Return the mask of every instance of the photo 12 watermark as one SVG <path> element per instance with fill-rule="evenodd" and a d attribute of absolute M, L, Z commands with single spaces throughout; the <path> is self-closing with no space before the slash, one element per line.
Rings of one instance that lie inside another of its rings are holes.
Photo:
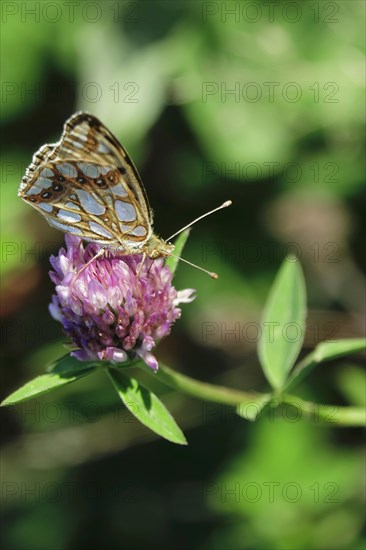
<path fill-rule="evenodd" d="M 207 503 L 215 501 L 222 503 L 240 503 L 244 502 L 249 503 L 265 502 L 271 504 L 276 502 L 293 503 L 310 500 L 314 503 L 318 503 L 335 504 L 339 503 L 339 496 L 340 488 L 337 483 L 331 481 L 324 483 L 315 482 L 308 485 L 303 485 L 296 481 L 280 482 L 282 481 L 238 481 L 231 483 L 207 483 L 202 485 L 202 501 Z"/>
<path fill-rule="evenodd" d="M 92 105 L 101 102 L 107 102 L 131 104 L 139 103 L 141 96 L 141 89 L 139 83 L 132 81 L 99 82 L 95 81 L 80 82 L 74 81 L 57 84 L 38 82 L 31 83 L 24 81 L 3 81 L 1 85 L 1 102 L 4 106 L 7 102 L 13 101 L 15 97 L 20 104 L 35 105 L 42 101 L 46 100 L 51 103 L 73 100 L 77 96 L 83 103 Z"/>
<path fill-rule="evenodd" d="M 203 1 L 201 7 L 201 18 L 203 23 L 209 23 L 213 21 L 225 24 L 231 24 L 235 23 L 239 24 L 246 23 L 250 24 L 261 23 L 279 23 L 283 22 L 293 24 L 299 23 L 305 20 L 310 21 L 313 23 L 335 24 L 340 22 L 340 6 L 341 2 L 319 1 L 304 2 L 298 1 L 288 1 L 284 2 L 276 1 L 242 1 Z"/>
<path fill-rule="evenodd" d="M 26 425 L 49 424 L 67 426 L 74 426 L 82 424 L 96 424 L 108 415 L 109 420 L 113 424 L 124 424 L 139 423 L 134 414 L 138 415 L 139 409 L 139 405 L 135 402 L 127 402 L 125 406 L 113 406 L 113 408 L 107 408 L 99 403 L 94 401 L 81 402 L 73 401 L 66 401 L 61 403 L 56 401 L 41 402 L 37 400 L 31 400 L 16 404 L 13 409 L 14 414 L 20 424 L 24 426 Z M 6 422 L 6 416 L 3 421 Z"/>
<path fill-rule="evenodd" d="M 338 425 L 337 414 L 339 411 L 339 407 L 335 405 L 330 405 L 326 406 L 315 403 L 311 403 L 311 411 L 309 408 L 305 413 L 296 400 L 290 400 L 286 403 L 273 399 L 264 407 L 263 402 L 254 400 L 247 403 L 238 403 L 234 406 L 220 403 L 203 403 L 201 411 L 201 421 L 204 426 L 212 422 L 227 423 L 232 426 L 233 421 L 239 417 L 244 418 L 254 418 L 258 421 L 266 421 L 272 424 L 279 420 L 291 424 L 296 424 L 306 418 L 315 424 Z"/>
<path fill-rule="evenodd" d="M 52 504 L 61 503 L 68 504 L 105 502 L 106 499 L 112 499 L 115 503 L 136 505 L 139 501 L 138 486 L 127 482 L 122 485 L 118 484 L 112 484 L 85 483 L 69 481 L 59 482 L 50 481 L 46 482 L 34 481 L 36 482 L 20 482 L 12 480 L 3 480 L 1 484 L 1 501 L 3 505 L 16 503 L 27 504 L 36 504 L 45 503 Z"/>
<path fill-rule="evenodd" d="M 94 25 L 101 22 L 113 21 L 114 23 L 134 24 L 139 22 L 141 17 L 141 2 L 133 1 L 122 2 L 118 1 L 72 1 L 34 1 L 30 0 L 20 1 L 16 0 L 10 1 L 6 0 L 0 3 L 1 9 L 1 21 L 5 24 L 14 20 L 18 21 L 24 24 L 35 23 L 40 23 L 55 24 L 61 21 L 71 24 L 79 23 L 79 21 Z"/>
<path fill-rule="evenodd" d="M 277 161 L 264 161 L 260 163 L 255 161 L 227 163 L 223 162 L 219 163 L 210 161 L 202 162 L 202 175 L 201 180 L 203 184 L 214 183 L 218 181 L 223 183 L 228 180 L 239 182 L 252 183 L 260 181 L 273 181 L 277 178 L 291 184 L 299 183 L 306 184 L 336 184 L 340 182 L 340 166 L 335 162 L 329 161 L 321 163 L 317 161 L 309 163 L 301 163 L 293 161 L 285 163 L 281 163 Z"/>
<path fill-rule="evenodd" d="M 256 264 L 279 260 L 287 257 L 289 262 L 295 262 L 306 258 L 307 262 L 315 264 L 339 264 L 341 257 L 341 253 L 340 246 L 335 242 L 321 242 L 317 241 L 308 243 L 304 245 L 294 241 L 290 241 L 286 243 L 282 243 L 275 241 L 271 241 L 259 243 L 255 242 L 235 240 L 231 242 L 203 241 L 201 244 L 201 250 L 200 263 L 204 265 L 212 263 L 213 261 L 225 264 L 231 261 L 241 261 L 251 264 Z"/>
<path fill-rule="evenodd" d="M 339 97 L 340 87 L 338 83 L 333 81 L 325 82 L 311 82 L 305 85 L 302 83 L 291 81 L 282 83 L 278 81 L 271 81 L 261 82 L 251 81 L 247 82 L 235 81 L 208 81 L 202 82 L 201 93 L 202 102 L 206 103 L 214 98 L 222 103 L 230 102 L 235 103 L 245 102 L 250 103 L 256 103 L 260 101 L 264 101 L 268 103 L 273 103 L 280 101 L 293 104 L 305 99 L 314 103 L 319 103 L 338 104 L 340 100 Z"/>
<path fill-rule="evenodd" d="M 247 343 L 256 344 L 263 338 L 270 344 L 276 342 L 280 339 L 287 343 L 295 343 L 303 340 L 305 335 L 304 329 L 297 322 L 290 322 L 283 324 L 276 322 L 266 322 L 260 323 L 256 321 L 245 322 L 235 321 L 224 321 L 220 322 L 208 321 L 203 321 L 201 331 L 201 341 L 205 344 L 215 343 L 219 342 L 226 345 Z M 335 343 L 339 341 L 338 335 L 340 328 L 336 322 L 326 322 L 322 323 L 316 322 L 306 328 L 306 334 L 308 338 L 308 344 L 312 340 L 313 346 L 324 340 Z"/>

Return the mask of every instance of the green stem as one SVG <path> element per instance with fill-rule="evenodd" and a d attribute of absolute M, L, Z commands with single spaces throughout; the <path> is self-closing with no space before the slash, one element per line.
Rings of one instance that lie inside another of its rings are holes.
<path fill-rule="evenodd" d="M 278 395 L 279 396 L 254 392 L 244 392 L 240 390 L 236 390 L 199 381 L 177 372 L 164 365 L 159 362 L 159 370 L 155 374 L 147 365 L 143 366 L 144 370 L 155 377 L 163 383 L 174 389 L 205 401 L 214 402 L 236 407 L 238 414 L 250 420 L 254 420 L 256 415 L 262 410 L 264 406 L 272 401 L 276 406 L 282 403 L 290 404 L 302 411 L 306 415 L 313 419 L 313 421 L 342 426 L 365 426 L 365 409 L 354 407 L 340 407 L 336 405 L 327 405 L 304 401 L 298 397 L 286 394 Z M 254 412 L 250 409 L 241 414 L 240 405 L 257 405 L 254 416 L 250 415 Z"/>
<path fill-rule="evenodd" d="M 285 382 L 284 390 L 289 390 L 302 381 L 314 368 L 319 362 L 316 357 L 316 352 L 314 351 L 308 355 L 301 361 L 297 364 L 292 372 L 289 377 L 286 383 Z"/>
<path fill-rule="evenodd" d="M 366 413 L 365 409 L 356 407 L 342 407 L 335 405 L 326 405 L 305 401 L 293 395 L 283 394 L 281 402 L 292 405 L 297 408 L 312 419 L 315 422 L 321 422 L 324 424 L 344 426 L 366 426 Z"/>
<path fill-rule="evenodd" d="M 244 392 L 240 390 L 236 390 L 221 386 L 214 385 L 196 380 L 171 369 L 163 364 L 159 363 L 159 370 L 154 376 L 159 380 L 172 388 L 183 392 L 197 398 L 207 401 L 225 404 L 235 406 L 244 403 L 263 402 L 264 394 L 253 392 Z M 147 367 L 144 370 L 152 374 L 152 370 Z"/>

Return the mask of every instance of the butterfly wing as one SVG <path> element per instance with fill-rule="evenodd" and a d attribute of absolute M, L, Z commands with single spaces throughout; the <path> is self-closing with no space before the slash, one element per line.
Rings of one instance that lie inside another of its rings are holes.
<path fill-rule="evenodd" d="M 61 139 L 58 143 L 44 146 L 35 154 L 19 188 L 19 196 L 43 214 L 51 225 L 61 230 L 100 244 L 121 247 L 132 253 L 134 248 L 136 252 L 148 241 L 152 233 L 152 216 L 145 190 L 135 166 L 126 151 L 112 133 L 95 117 L 87 113 L 79 112 L 66 121 Z"/>

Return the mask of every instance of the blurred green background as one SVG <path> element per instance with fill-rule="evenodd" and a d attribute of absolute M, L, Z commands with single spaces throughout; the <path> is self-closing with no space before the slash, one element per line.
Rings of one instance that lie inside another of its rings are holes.
<path fill-rule="evenodd" d="M 61 326 L 51 319 L 47 308 L 53 289 L 48 277 L 49 255 L 59 249 L 64 237 L 16 196 L 20 180 L 38 146 L 59 139 L 65 119 L 81 108 L 99 117 L 123 143 L 138 166 L 154 210 L 156 232 L 165 238 L 196 216 L 230 198 L 234 206 L 201 222 L 192 232 L 183 256 L 221 275 L 217 282 L 182 264 L 175 279 L 177 288 L 197 288 L 197 300 L 186 306 L 170 337 L 162 343 L 156 355 L 174 368 L 199 379 L 246 389 L 266 389 L 255 351 L 260 315 L 273 277 L 288 250 L 299 254 L 307 282 L 309 311 L 305 352 L 322 340 L 361 336 L 364 331 L 364 196 L 364 2 L 351 0 L 332 2 L 201 2 L 197 1 L 59 2 L 2 2 L 2 166 L 1 171 L 2 273 L 2 396 L 43 371 L 47 362 L 64 354 Z M 275 549 L 363 548 L 363 442 L 361 429 L 344 429 L 303 419 L 286 409 L 267 415 L 253 425 L 234 415 L 231 409 L 204 403 L 155 386 L 188 437 L 187 449 L 160 440 L 130 417 L 100 374 L 21 406 L 3 411 L 2 500 L 4 549 L 23 550 L 92 548 Z M 323 365 L 300 388 L 304 398 L 337 405 L 362 405 L 365 385 L 360 359 L 352 358 Z"/>

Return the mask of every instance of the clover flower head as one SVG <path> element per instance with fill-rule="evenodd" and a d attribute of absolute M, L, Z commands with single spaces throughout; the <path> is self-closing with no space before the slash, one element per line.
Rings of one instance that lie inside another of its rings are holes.
<path fill-rule="evenodd" d="M 158 370 L 158 361 L 151 352 L 157 342 L 169 333 L 172 325 L 182 314 L 178 304 L 190 302 L 194 299 L 194 289 L 188 289 L 178 292 L 172 284 L 172 274 L 169 268 L 165 266 L 162 259 L 152 260 L 146 257 L 140 269 L 142 255 L 128 255 L 122 256 L 120 252 L 109 250 L 97 258 L 93 259 L 101 248 L 97 243 L 91 243 L 84 247 L 81 238 L 69 235 L 65 235 L 66 249 L 61 248 L 56 256 L 50 256 L 50 263 L 54 271 L 50 271 L 50 278 L 56 286 L 49 309 L 53 318 L 61 322 L 65 332 L 76 349 L 71 354 L 80 360 L 99 360 L 121 363 L 139 356 L 153 370 Z"/>

